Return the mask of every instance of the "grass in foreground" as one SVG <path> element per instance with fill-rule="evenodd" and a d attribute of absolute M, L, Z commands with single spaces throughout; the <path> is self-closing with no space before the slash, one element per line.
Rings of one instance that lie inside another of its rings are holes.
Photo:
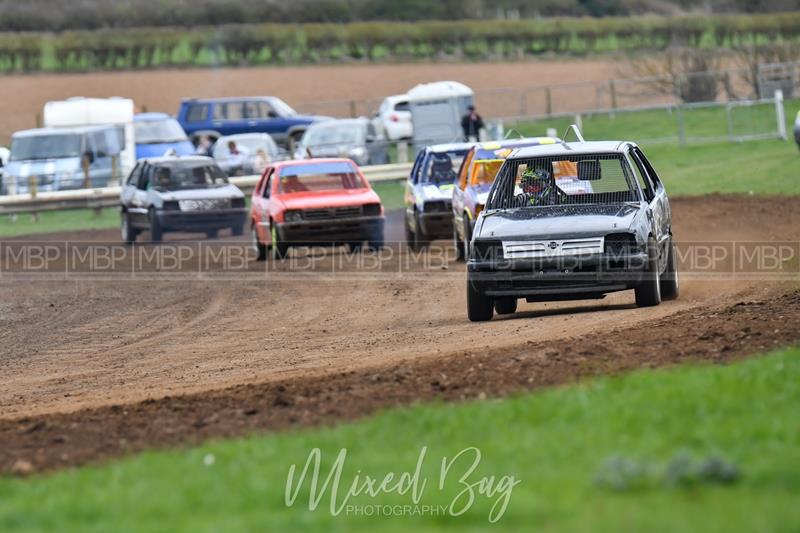
<path fill-rule="evenodd" d="M 303 465 L 313 447 L 322 449 L 321 484 L 341 447 L 348 449 L 339 489 L 339 503 L 356 475 L 377 477 L 414 470 L 422 446 L 428 446 L 419 477 L 427 481 L 418 504 L 448 506 L 463 488 L 458 482 L 473 458 L 462 456 L 451 469 L 439 490 L 441 458 L 452 459 L 460 450 L 474 446 L 483 453 L 480 464 L 466 479 L 470 484 L 485 476 L 513 476 L 519 481 L 498 524 L 508 529 L 574 531 L 796 531 L 800 526 L 800 429 L 796 423 L 800 402 L 800 349 L 794 348 L 726 366 L 687 366 L 609 377 L 517 397 L 452 405 L 426 405 L 387 411 L 356 423 L 211 443 L 195 449 L 147 453 L 106 465 L 89 467 L 26 479 L 0 479 L 0 529 L 71 530 L 284 530 L 483 530 L 497 496 L 478 495 L 463 515 L 368 517 L 329 513 L 330 486 L 317 511 L 308 511 L 309 484 L 303 486 L 293 507 L 285 506 L 284 493 L 290 464 Z M 412 504 L 411 494 L 371 497 L 363 495 L 351 499 L 350 504 Z"/>

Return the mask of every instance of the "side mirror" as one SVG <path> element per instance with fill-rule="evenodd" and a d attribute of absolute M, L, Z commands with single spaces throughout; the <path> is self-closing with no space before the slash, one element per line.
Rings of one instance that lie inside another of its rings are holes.
<path fill-rule="evenodd" d="M 279 118 L 279 116 L 274 110 L 270 110 L 268 113 L 268 117 L 271 118 Z"/>

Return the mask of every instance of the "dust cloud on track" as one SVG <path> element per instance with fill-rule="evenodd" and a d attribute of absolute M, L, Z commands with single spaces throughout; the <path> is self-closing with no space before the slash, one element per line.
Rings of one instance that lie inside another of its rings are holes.
<path fill-rule="evenodd" d="M 398 244 L 378 268 L 348 263 L 344 252 L 321 252 L 297 257 L 302 273 L 288 266 L 248 262 L 232 271 L 189 260 L 179 272 L 151 269 L 106 277 L 64 272 L 58 263 L 50 275 L 25 277 L 7 270 L 0 275 L 0 350 L 4 386 L 0 392 L 0 435 L 9 448 L 0 452 L 0 470 L 9 470 L 20 457 L 39 469 L 75 464 L 153 446 L 179 444 L 209 437 L 352 418 L 381 407 L 434 397 L 450 399 L 496 394 L 572 380 L 581 376 L 686 360 L 721 360 L 800 339 L 797 260 L 784 266 L 795 278 L 685 276 L 680 299 L 650 309 L 635 308 L 631 290 L 597 301 L 521 304 L 518 314 L 475 325 L 466 319 L 464 266 L 441 257 L 414 263 Z M 800 241 L 800 209 L 794 199 L 733 196 L 673 199 L 674 231 L 679 242 L 730 245 L 733 241 L 795 245 Z M 4 241 L 5 254 L 28 242 L 79 247 L 116 240 L 116 231 L 98 231 Z M 387 239 L 399 241 L 402 234 L 402 214 L 392 213 Z M 250 416 L 218 417 L 216 413 L 240 410 L 249 405 Z M 93 445 L 78 437 L 87 424 L 92 427 Z M 194 246 L 193 238 L 178 237 L 170 243 Z M 173 420 L 179 413 L 191 414 L 183 424 Z M 67 440 L 53 452 L 51 438 Z M 114 439 L 124 432 L 124 445 Z M 215 240 L 203 245 L 214 251 Z M 246 250 L 246 241 L 232 245 Z M 119 271 L 130 266 L 125 257 Z"/>

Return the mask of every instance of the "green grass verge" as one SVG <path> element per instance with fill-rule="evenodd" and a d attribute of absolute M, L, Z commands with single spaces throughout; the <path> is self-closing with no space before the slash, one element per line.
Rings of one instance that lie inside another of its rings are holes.
<path fill-rule="evenodd" d="M 482 455 L 480 464 L 465 480 L 472 483 L 485 476 L 513 476 L 519 481 L 498 524 L 510 529 L 534 531 L 798 531 L 800 520 L 800 431 L 796 422 L 800 403 L 800 349 L 793 348 L 726 366 L 684 366 L 663 370 L 645 370 L 515 397 L 453 405 L 426 405 L 390 410 L 355 423 L 209 443 L 194 449 L 150 452 L 105 465 L 85 467 L 26 479 L 0 478 L 0 530 L 166 531 L 273 530 L 281 531 L 485 529 L 492 504 L 498 499 L 476 494 L 474 503 L 462 516 L 416 516 L 366 517 L 329 513 L 330 490 L 316 511 L 308 510 L 309 484 L 304 484 L 293 507 L 285 506 L 284 493 L 290 464 L 303 465 L 313 447 L 322 450 L 322 483 L 341 447 L 348 452 L 341 479 L 338 502 L 357 474 L 381 478 L 389 472 L 413 471 L 422 446 L 428 446 L 419 477 L 427 482 L 418 504 L 447 506 L 462 489 L 458 481 L 472 460 L 457 460 L 439 490 L 441 461 L 468 447 L 477 447 Z M 411 494 L 374 496 L 359 495 L 348 502 L 357 505 L 411 505 Z"/>

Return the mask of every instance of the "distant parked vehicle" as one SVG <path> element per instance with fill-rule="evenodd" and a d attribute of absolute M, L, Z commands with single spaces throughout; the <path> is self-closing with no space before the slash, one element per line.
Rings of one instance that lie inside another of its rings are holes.
<path fill-rule="evenodd" d="M 457 254 L 457 259 L 464 260 L 468 250 L 475 222 L 486 203 L 489 191 L 503 162 L 514 150 L 525 147 L 557 143 L 559 139 L 546 137 L 517 139 L 482 143 L 475 145 L 465 157 L 459 172 L 458 179 L 452 197 L 452 235 Z"/>
<path fill-rule="evenodd" d="M 300 115 L 281 99 L 274 97 L 232 97 L 209 99 L 189 99 L 182 101 L 177 117 L 179 122 L 188 135 L 195 138 L 205 135 L 215 140 L 222 136 L 246 133 L 269 133 L 277 143 L 286 147 L 299 140 L 303 133 L 309 125 L 328 118 L 324 117 Z"/>
<path fill-rule="evenodd" d="M 7 164 L 10 153 L 9 149 L 5 147 L 0 147 L 0 189 L 2 189 L 2 177 L 4 173 L 4 168 Z"/>
<path fill-rule="evenodd" d="M 794 126 L 794 137 L 799 149 L 800 149 L 800 111 L 798 111 Z"/>
<path fill-rule="evenodd" d="M 174 155 L 193 155 L 194 147 L 181 126 L 174 118 L 165 113 L 152 113 L 139 113 L 134 116 L 134 126 L 136 146 L 136 159 L 164 156 L 170 153 Z"/>
<path fill-rule="evenodd" d="M 268 167 L 252 193 L 250 218 L 253 246 L 259 260 L 265 260 L 270 249 L 275 260 L 285 257 L 292 246 L 326 245 L 348 244 L 352 251 L 360 249 L 365 241 L 375 250 L 384 246 L 384 211 L 380 199 L 355 163 L 348 159 L 314 159 L 278 162 Z"/>
<path fill-rule="evenodd" d="M 121 148 L 119 156 L 121 161 L 122 172 L 126 174 L 131 171 L 136 161 L 136 145 L 134 125 L 134 100 L 119 97 L 99 98 L 74 97 L 61 101 L 50 101 L 45 104 L 43 111 L 44 127 L 63 128 L 74 128 L 90 126 L 113 126 L 117 129 L 118 143 Z"/>
<path fill-rule="evenodd" d="M 219 137 L 211 150 L 211 155 L 220 167 L 228 176 L 262 174 L 267 165 L 272 162 L 287 159 L 289 154 L 277 145 L 270 135 L 262 133 L 252 133 Z M 234 143 L 237 153 L 231 153 L 231 143 Z"/>
<path fill-rule="evenodd" d="M 313 125 L 308 128 L 298 144 L 295 153 L 295 159 L 301 159 L 327 157 L 342 157 L 351 159 L 361 166 L 388 163 L 388 155 L 385 139 L 376 132 L 373 124 L 365 118 L 330 120 Z"/>
<path fill-rule="evenodd" d="M 473 145 L 472 143 L 450 143 L 430 146 L 419 152 L 416 158 L 405 187 L 405 234 L 408 247 L 414 250 L 419 250 L 434 239 L 449 238 L 452 234 L 452 221 L 451 206 L 453 191 L 457 173 L 465 156 Z"/>
<path fill-rule="evenodd" d="M 219 229 L 230 228 L 233 235 L 242 235 L 247 212 L 243 193 L 234 185 L 229 183 L 227 177 L 211 158 L 198 156 L 182 157 L 147 158 L 139 161 L 121 188 L 121 228 L 122 238 L 125 243 L 133 243 L 141 231 L 149 230 L 153 242 L 161 241 L 164 233 L 173 231 L 204 232 L 210 237 L 215 237 Z"/>
<path fill-rule="evenodd" d="M 374 117 L 373 122 L 377 131 L 380 131 L 387 140 L 392 141 L 411 138 L 413 133 L 412 119 L 407 95 L 394 95 L 384 99 Z"/>
<path fill-rule="evenodd" d="M 96 126 L 77 128 L 46 128 L 27 130 L 15 133 L 12 137 L 9 159 L 3 178 L 3 194 L 25 194 L 30 192 L 30 185 L 35 182 L 36 191 L 52 191 L 81 188 L 87 185 L 91 187 L 103 187 L 120 183 L 112 183 L 112 177 L 116 174 L 119 179 L 122 175 L 119 157 L 116 158 L 117 166 L 113 167 L 114 156 L 119 156 L 121 151 L 117 127 L 111 126 Z M 88 160 L 89 184 L 85 183 L 83 164 L 84 157 Z"/>

